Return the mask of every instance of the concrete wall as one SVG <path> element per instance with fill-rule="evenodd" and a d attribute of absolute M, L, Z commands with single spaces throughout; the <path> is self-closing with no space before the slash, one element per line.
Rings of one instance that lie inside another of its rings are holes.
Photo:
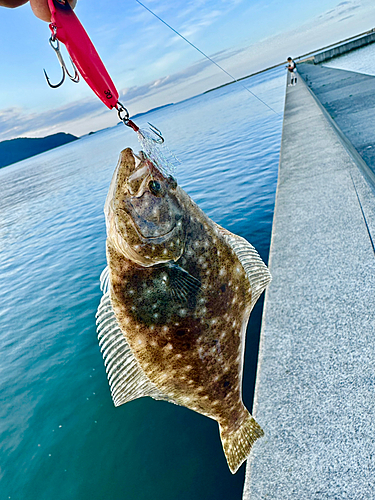
<path fill-rule="evenodd" d="M 314 60 L 314 64 L 319 64 L 332 58 L 369 44 L 375 42 L 375 33 L 371 33 L 355 40 L 349 42 L 330 49 L 315 55 Z"/>
<path fill-rule="evenodd" d="M 307 64 L 298 64 L 298 75 L 305 80 L 317 102 L 326 114 L 328 119 L 350 153 L 354 157 L 362 172 L 375 191 L 375 77 L 365 74 L 317 65 Z"/>

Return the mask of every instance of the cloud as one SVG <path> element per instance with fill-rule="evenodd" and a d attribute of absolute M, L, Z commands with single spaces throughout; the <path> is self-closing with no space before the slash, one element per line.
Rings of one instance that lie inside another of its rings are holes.
<path fill-rule="evenodd" d="M 180 29 L 181 34 L 187 38 L 192 37 L 197 33 L 207 28 L 216 22 L 219 18 L 223 16 L 223 12 L 218 10 L 214 10 L 203 14 L 201 12 L 199 16 L 191 17 L 189 21 L 183 24 Z"/>
<path fill-rule="evenodd" d="M 131 18 L 131 22 L 136 23 L 142 22 L 144 30 L 156 30 L 160 36 L 164 37 L 163 32 L 160 28 L 161 21 L 186 37 L 194 37 L 199 33 L 203 32 L 222 18 L 226 17 L 228 13 L 242 3 L 245 0 L 223 0 L 219 1 L 207 0 L 192 0 L 176 2 L 175 0 L 168 2 L 158 2 L 152 10 L 150 5 L 150 1 L 145 2 L 145 6 L 150 8 L 153 14 L 139 5 L 139 9 Z M 170 31 L 164 31 L 165 35 L 165 42 L 170 44 Z M 175 42 L 178 38 L 173 37 Z M 145 38 L 148 38 L 146 31 Z M 157 21 L 156 17 L 160 18 Z"/>
<path fill-rule="evenodd" d="M 209 60 L 203 59 L 178 72 L 150 82 L 144 85 L 127 88 L 122 89 L 120 93 L 129 103 L 140 97 L 151 96 L 160 93 L 161 89 L 165 90 L 171 87 L 174 87 L 183 83 L 188 84 L 192 77 L 196 77 L 202 73 L 206 69 L 212 65 Z"/>
<path fill-rule="evenodd" d="M 343 18 L 341 18 L 337 21 L 339 22 L 342 22 L 354 17 L 354 14 L 352 14 Z"/>
<path fill-rule="evenodd" d="M 88 99 L 84 101 L 74 102 L 56 109 L 46 111 L 39 113 L 28 113 L 17 107 L 11 107 L 4 110 L 0 113 L 0 140 L 3 140 L 27 135 L 27 137 L 45 135 L 59 131 L 65 127 L 69 131 L 69 126 L 72 121 L 79 119 L 86 119 L 90 123 L 94 116 L 100 115 L 104 112 L 103 107 L 100 102 L 95 99 Z"/>
<path fill-rule="evenodd" d="M 361 2 L 353 0 L 353 1 L 348 0 L 338 3 L 334 8 L 329 10 L 317 17 L 322 22 L 327 22 L 342 21 L 345 19 L 349 18 L 348 14 L 353 15 L 352 12 L 361 8 Z"/>

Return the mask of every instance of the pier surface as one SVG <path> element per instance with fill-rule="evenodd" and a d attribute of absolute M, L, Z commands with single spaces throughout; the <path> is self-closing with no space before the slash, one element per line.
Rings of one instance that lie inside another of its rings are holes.
<path fill-rule="evenodd" d="M 365 499 L 374 498 L 375 484 L 375 314 L 375 256 L 373 242 L 375 238 L 375 213 L 374 192 L 358 168 L 362 160 L 348 146 L 300 76 L 298 85 L 287 88 L 277 192 L 269 264 L 273 279 L 266 293 L 260 344 L 259 359 L 253 413 L 266 434 L 255 443 L 247 464 L 243 500 L 300 500 Z M 371 126 L 375 146 L 375 129 Z"/>

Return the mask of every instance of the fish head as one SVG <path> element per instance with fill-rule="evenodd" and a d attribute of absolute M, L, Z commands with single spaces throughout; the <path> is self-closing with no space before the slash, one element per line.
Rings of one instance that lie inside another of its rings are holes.
<path fill-rule="evenodd" d="M 126 258 L 144 266 L 149 266 L 178 259 L 183 253 L 185 241 L 184 211 L 179 201 L 177 193 L 180 189 L 173 177 L 163 175 L 154 163 L 143 154 L 135 155 L 131 149 L 127 148 L 121 152 L 118 164 L 111 183 L 104 210 L 106 217 L 108 239 L 115 248 L 123 253 Z"/>

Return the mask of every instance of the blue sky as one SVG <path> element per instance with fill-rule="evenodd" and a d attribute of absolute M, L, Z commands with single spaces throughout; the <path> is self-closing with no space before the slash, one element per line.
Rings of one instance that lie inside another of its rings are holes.
<path fill-rule="evenodd" d="M 328 44 L 373 28 L 375 24 L 375 2 L 371 0 L 316 0 L 312 3 L 296 0 L 143 0 L 146 5 L 237 78 L 241 77 L 282 61 L 289 55 L 294 57 Z M 120 99 L 133 114 L 161 105 L 187 98 L 228 81 L 228 77 L 143 8 L 134 0 L 78 0 L 75 11 L 94 43 L 120 93 Z M 61 78 L 58 62 L 48 42 L 50 32 L 47 24 L 33 16 L 30 8 L 27 4 L 17 9 L 0 9 L 0 140 L 21 136 L 38 137 L 61 131 L 82 135 L 117 123 L 117 114 L 104 106 L 83 81 L 77 85 L 68 81 L 57 90 L 50 89 L 44 80 L 43 67 L 47 70 L 53 83 Z"/>

